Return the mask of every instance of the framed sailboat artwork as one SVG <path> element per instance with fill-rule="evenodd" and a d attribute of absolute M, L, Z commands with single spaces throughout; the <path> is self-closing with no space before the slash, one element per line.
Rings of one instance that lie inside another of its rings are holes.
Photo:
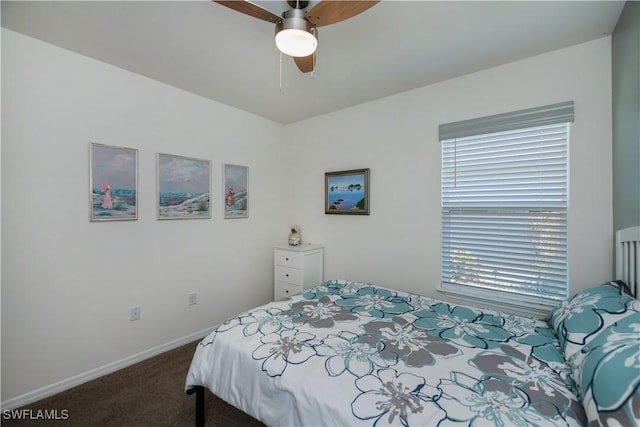
<path fill-rule="evenodd" d="M 369 207 L 370 203 L 369 190 L 369 169 L 351 170 L 325 173 L 325 214 L 360 215 L 369 215 Z"/>

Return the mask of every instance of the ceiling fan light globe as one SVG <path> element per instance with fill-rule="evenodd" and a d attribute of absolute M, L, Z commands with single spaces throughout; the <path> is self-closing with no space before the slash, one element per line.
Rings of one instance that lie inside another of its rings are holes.
<path fill-rule="evenodd" d="M 275 33 L 275 39 L 276 45 L 281 52 L 289 56 L 298 57 L 305 57 L 314 53 L 317 47 L 318 42 L 315 33 L 315 29 L 311 23 L 304 18 L 305 10 L 292 8 L 283 14 L 283 19 L 276 24 Z"/>
<path fill-rule="evenodd" d="M 317 47 L 318 42 L 315 36 L 311 33 L 307 31 L 298 29 L 283 29 L 276 34 L 275 39 L 276 45 L 280 51 L 286 55 L 296 57 L 305 57 L 314 53 Z"/>

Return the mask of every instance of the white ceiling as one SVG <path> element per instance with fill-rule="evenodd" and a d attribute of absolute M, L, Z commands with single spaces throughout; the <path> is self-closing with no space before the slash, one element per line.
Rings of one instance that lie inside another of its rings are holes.
<path fill-rule="evenodd" d="M 385 0 L 361 14 L 343 22 L 320 28 L 316 77 L 300 73 L 290 57 L 283 57 L 280 77 L 280 56 L 273 42 L 274 25 L 242 14 L 208 0 L 198 1 L 1 1 L 2 26 L 266 118 L 286 124 L 520 59 L 610 35 L 624 6 L 624 1 L 405 1 Z M 275 10 L 287 8 L 283 1 L 260 1 L 261 6 Z"/>

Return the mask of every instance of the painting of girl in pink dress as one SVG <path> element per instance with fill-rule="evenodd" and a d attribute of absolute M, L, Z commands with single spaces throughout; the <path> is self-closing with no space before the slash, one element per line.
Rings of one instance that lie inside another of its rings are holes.
<path fill-rule="evenodd" d="M 112 146 L 94 143 L 90 143 L 90 221 L 137 220 L 137 150 L 131 148 Z"/>

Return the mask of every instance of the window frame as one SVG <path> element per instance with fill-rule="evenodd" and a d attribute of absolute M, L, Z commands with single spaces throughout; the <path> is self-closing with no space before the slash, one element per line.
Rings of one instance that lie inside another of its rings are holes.
<path fill-rule="evenodd" d="M 441 200 L 441 241 L 440 280 L 439 291 L 463 303 L 513 312 L 542 318 L 560 300 L 567 296 L 569 286 L 568 243 L 569 179 L 569 150 L 571 134 L 571 124 L 574 120 L 574 102 L 570 101 L 535 108 L 441 125 L 439 131 L 439 140 L 441 144 L 441 152 L 444 156 L 443 143 L 458 139 L 497 133 L 523 130 L 551 125 L 566 124 L 566 155 L 564 159 L 566 172 L 564 192 L 566 192 L 564 205 L 559 207 L 564 216 L 564 245 L 565 249 L 564 268 L 564 288 L 562 293 L 552 297 L 511 293 L 501 290 L 487 289 L 476 285 L 448 283 L 445 279 L 445 264 L 451 266 L 451 260 L 445 263 L 445 250 L 448 245 L 445 235 L 445 211 L 450 212 L 450 207 L 445 208 L 445 167 L 442 163 Z M 518 210 L 514 206 L 503 210 Z M 496 205 L 494 209 L 503 209 Z M 460 211 L 473 208 L 470 206 Z"/>

